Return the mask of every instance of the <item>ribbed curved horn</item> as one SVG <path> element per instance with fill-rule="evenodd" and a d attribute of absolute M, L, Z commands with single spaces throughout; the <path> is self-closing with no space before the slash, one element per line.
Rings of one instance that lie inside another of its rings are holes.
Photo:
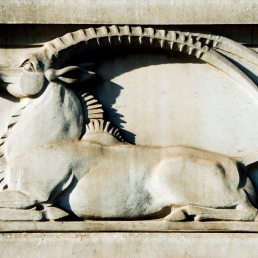
<path fill-rule="evenodd" d="M 55 39 L 45 44 L 41 53 L 37 54 L 43 61 L 46 68 L 53 67 L 60 69 L 64 63 L 74 57 L 75 53 L 80 53 L 87 50 L 93 50 L 99 48 L 125 46 L 159 48 L 184 53 L 202 60 L 214 66 L 236 80 L 254 94 L 258 99 L 258 93 L 256 84 L 245 74 L 237 67 L 216 51 L 214 47 L 222 49 L 230 52 L 230 49 L 243 49 L 244 47 L 235 42 L 222 37 L 206 34 L 199 34 L 171 31 L 160 30 L 149 28 L 126 26 L 121 27 L 113 25 L 109 27 L 103 26 L 99 28 L 91 28 L 76 31 Z M 254 59 L 258 60 L 258 55 L 250 50 L 244 52 L 247 60 L 254 62 Z"/>
<path fill-rule="evenodd" d="M 200 58 L 203 53 L 208 51 L 209 47 L 192 37 L 186 36 L 180 32 L 160 30 L 156 30 L 152 28 L 133 27 L 125 26 L 119 27 L 114 25 L 110 27 L 103 26 L 95 29 L 91 28 L 70 33 L 46 43 L 42 54 L 42 58 L 45 57 L 49 60 L 51 64 L 56 62 L 60 62 L 62 63 L 69 59 L 72 55 L 65 53 L 61 58 L 60 53 L 68 49 L 73 52 L 72 48 L 77 46 L 78 44 L 83 43 L 83 47 L 80 47 L 80 50 L 91 50 L 99 48 L 97 47 L 122 46 L 131 46 L 129 45 L 137 46 L 161 48 L 181 52 Z"/>
<path fill-rule="evenodd" d="M 237 50 L 241 49 L 243 51 L 233 51 L 236 56 L 244 52 L 245 59 L 253 62 L 254 58 L 257 58 L 257 54 L 250 50 L 245 48 L 240 44 L 226 38 L 210 34 L 205 34 L 174 31 L 157 30 L 152 28 L 143 28 L 139 26 L 135 27 L 129 26 L 124 26 L 120 27 L 114 25 L 109 27 L 103 26 L 99 28 L 89 28 L 84 30 L 82 29 L 74 32 L 68 33 L 61 37 L 48 42 L 44 46 L 44 53 L 49 61 L 58 57 L 59 53 L 66 49 L 74 47 L 80 43 L 85 43 L 83 49 L 87 50 L 88 49 L 92 50 L 98 47 L 132 45 L 137 46 L 156 47 L 181 52 L 201 58 L 202 54 L 203 53 L 208 51 L 210 47 L 214 48 L 215 47 L 230 52 L 233 50 Z M 92 44 L 88 44 L 90 40 Z"/>

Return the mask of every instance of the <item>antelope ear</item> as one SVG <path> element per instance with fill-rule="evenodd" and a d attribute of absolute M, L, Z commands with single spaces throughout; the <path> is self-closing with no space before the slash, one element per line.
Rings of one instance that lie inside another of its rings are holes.
<path fill-rule="evenodd" d="M 69 66 L 62 69 L 57 70 L 53 69 L 49 69 L 46 74 L 47 79 L 50 81 L 61 81 L 70 84 L 70 83 L 81 82 L 85 81 L 92 78 L 95 74 L 94 72 L 86 70 L 80 66 Z"/>

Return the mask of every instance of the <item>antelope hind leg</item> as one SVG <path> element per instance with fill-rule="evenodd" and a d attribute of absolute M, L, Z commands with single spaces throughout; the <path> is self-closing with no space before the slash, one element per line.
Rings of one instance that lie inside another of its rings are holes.
<path fill-rule="evenodd" d="M 195 215 L 195 221 L 206 220 L 206 219 L 215 220 L 220 220 L 239 221 L 254 221 L 256 217 L 257 213 L 257 211 L 254 207 L 252 210 L 247 210 L 227 209 L 215 209 L 209 208 L 197 207 L 191 206 L 193 207 L 187 207 L 190 214 L 188 215 Z"/>
<path fill-rule="evenodd" d="M 240 205 L 242 209 L 243 210 L 231 209 L 218 209 L 208 208 L 192 205 L 185 206 L 172 211 L 169 215 L 164 218 L 165 220 L 172 221 L 177 221 L 184 220 L 188 214 L 190 216 L 195 216 L 196 221 L 209 219 L 214 220 L 220 220 L 243 221 L 252 221 L 256 219 L 256 217 L 258 210 L 253 207 L 247 203 L 248 204 Z"/>
<path fill-rule="evenodd" d="M 188 206 L 186 206 L 172 210 L 170 214 L 165 217 L 164 220 L 176 222 L 174 221 L 181 221 L 186 219 L 186 215 L 184 209 L 182 209 Z"/>

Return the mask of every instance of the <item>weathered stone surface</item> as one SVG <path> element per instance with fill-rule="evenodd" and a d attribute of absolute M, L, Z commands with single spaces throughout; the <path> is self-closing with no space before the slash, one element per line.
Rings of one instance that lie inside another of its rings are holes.
<path fill-rule="evenodd" d="M 250 258 L 257 257 L 258 248 L 257 245 L 258 235 L 250 233 L 241 234 L 235 233 L 179 233 L 130 233 L 125 233 L 32 233 L 10 233 L 0 234 L 0 257 L 62 257 L 66 258 L 75 257 L 157 257 L 196 257 L 200 258 L 209 257 L 220 257 L 225 258 L 229 257 L 244 258 Z"/>
<path fill-rule="evenodd" d="M 232 78 L 210 65 L 199 60 L 178 54 L 167 55 L 163 52 L 152 52 L 144 53 L 140 52 L 114 53 L 102 56 L 102 60 L 95 72 L 103 79 L 91 88 L 92 93 L 103 105 L 107 119 L 119 127 L 126 141 L 143 146 L 170 146 L 179 145 L 190 146 L 232 156 L 246 156 L 258 150 L 256 139 L 258 132 L 258 107 L 251 94 Z M 248 132 L 243 138 L 243 131 Z M 132 99 L 135 104 L 131 105 Z"/>
<path fill-rule="evenodd" d="M 2 127 L 1 146 L 1 169 L 0 220 L 53 220 L 75 215 L 82 219 L 163 219 L 169 221 L 196 220 L 224 220 L 251 221 L 257 218 L 256 199 L 258 145 L 256 141 L 258 124 L 256 116 L 258 92 L 257 79 L 253 74 L 257 72 L 257 53 L 227 38 L 215 35 L 155 29 L 138 26 L 114 26 L 90 28 L 69 33 L 46 43 L 36 52 L 25 56 L 20 62 L 1 69 L 1 88 L 20 101 L 12 103 L 16 110 Z M 149 54 L 164 51 L 162 57 Z M 248 136 L 242 137 L 242 130 L 248 131 Z"/>
<path fill-rule="evenodd" d="M 258 5 L 255 0 L 244 1 L 224 0 L 211 1 L 191 0 L 186 1 L 164 0 L 157 1 L 151 0 L 144 0 L 140 2 L 136 0 L 126 1 L 97 1 L 83 0 L 71 1 L 54 0 L 37 0 L 39 1 L 27 0 L 18 1 L 12 0 L 2 0 L 0 6 L 1 12 L 0 23 L 31 23 L 64 24 L 157 24 L 254 24 L 258 22 L 257 17 L 257 11 Z"/>
<path fill-rule="evenodd" d="M 208 232 L 227 232 L 258 233 L 258 222 L 222 222 L 224 221 L 216 222 L 198 222 L 200 223 L 192 222 L 170 222 L 162 220 L 153 220 L 131 221 L 107 221 L 88 220 L 86 221 L 57 221 L 53 222 L 23 221 L 0 221 L 0 233 L 21 232 L 53 232 L 51 233 L 60 232 L 109 232 L 147 232 L 151 233 L 156 232 L 185 232 L 189 233 Z"/>
<path fill-rule="evenodd" d="M 25 1 L 3 0 L 0 4 L 0 213 L 0 257 L 228 257 L 257 257 L 258 209 L 257 193 L 258 189 L 258 95 L 257 12 L 258 6 L 257 2 L 213 1 L 96 1 L 84 0 L 72 1 Z"/>

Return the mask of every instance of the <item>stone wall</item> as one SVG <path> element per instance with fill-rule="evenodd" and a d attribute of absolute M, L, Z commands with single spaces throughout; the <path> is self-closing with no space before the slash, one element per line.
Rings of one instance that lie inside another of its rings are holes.
<path fill-rule="evenodd" d="M 130 1 L 23 1 L 3 0 L 0 5 L 0 181 L 0 256 L 27 257 L 130 257 L 257 257 L 257 248 L 258 216 L 256 194 L 258 187 L 258 76 L 258 37 L 257 12 L 258 4 L 254 1 Z"/>

